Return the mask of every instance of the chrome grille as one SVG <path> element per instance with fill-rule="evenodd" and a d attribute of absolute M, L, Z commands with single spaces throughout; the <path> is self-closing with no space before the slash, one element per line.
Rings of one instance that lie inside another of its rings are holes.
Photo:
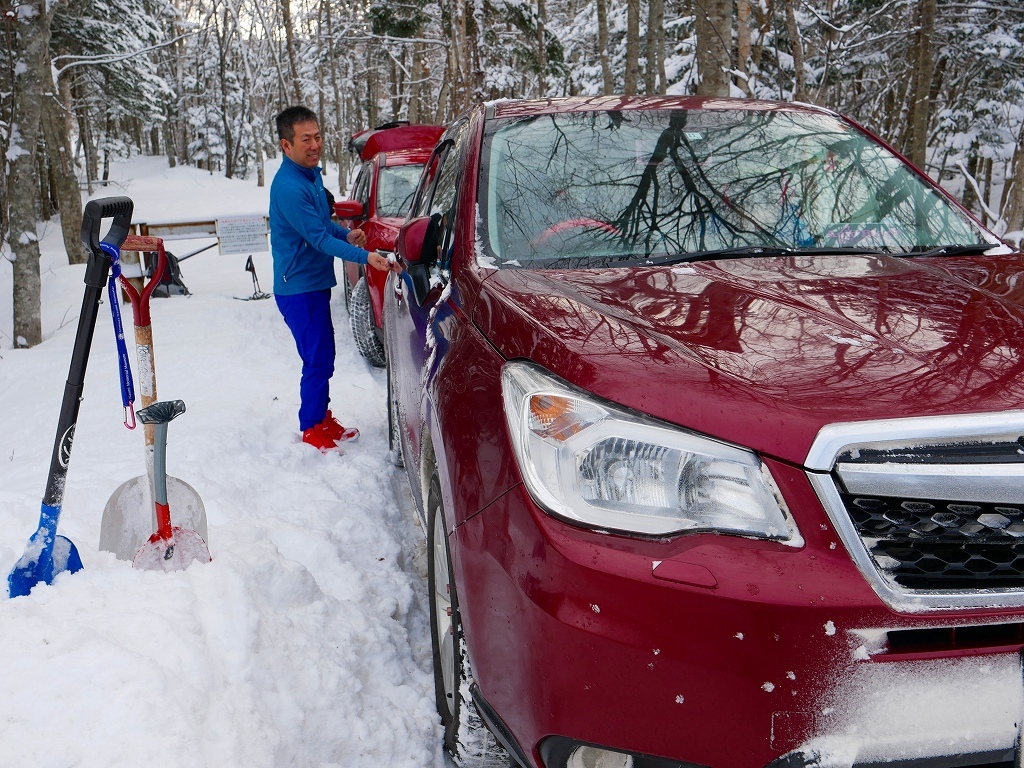
<path fill-rule="evenodd" d="M 846 550 L 873 589 L 894 610 L 910 613 L 967 608 L 1024 608 L 1024 410 L 992 413 L 920 417 L 830 424 L 822 428 L 809 449 L 805 464 L 808 478 Z"/>
<path fill-rule="evenodd" d="M 987 589 L 1024 587 L 1024 508 L 998 504 L 926 499 L 908 499 L 840 494 L 845 508 L 879 570 L 901 586 L 912 589 Z"/>

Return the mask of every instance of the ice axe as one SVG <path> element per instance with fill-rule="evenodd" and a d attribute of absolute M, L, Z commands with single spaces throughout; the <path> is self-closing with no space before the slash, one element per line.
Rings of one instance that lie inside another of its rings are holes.
<path fill-rule="evenodd" d="M 84 282 L 86 286 L 61 407 L 38 529 L 31 537 L 24 553 L 8 577 L 10 597 L 26 596 L 37 583 L 51 584 L 56 575 L 66 571 L 73 573 L 83 568 L 81 558 L 74 544 L 67 538 L 57 534 L 73 440 L 84 387 L 84 379 L 99 307 L 113 255 L 117 253 L 129 231 L 133 209 L 133 201 L 126 197 L 114 197 L 87 202 L 83 216 L 82 239 L 89 253 Z M 114 219 L 102 243 L 99 238 L 100 223 L 107 218 Z"/>
<path fill-rule="evenodd" d="M 158 523 L 154 513 L 154 424 L 144 423 L 146 475 L 130 479 L 116 489 L 105 506 L 101 522 L 99 550 L 113 552 L 118 559 L 131 560 Z M 162 238 L 131 235 L 124 240 L 121 250 L 157 253 L 157 264 L 150 279 L 140 292 L 122 275 L 121 286 L 132 304 L 138 362 L 138 373 L 141 402 L 144 409 L 157 401 L 157 389 L 150 302 L 154 291 L 159 285 L 168 263 Z M 205 506 L 197 492 L 187 483 L 175 477 L 166 477 L 167 494 L 181 526 L 196 530 L 204 540 L 208 538 Z"/>
<path fill-rule="evenodd" d="M 183 570 L 194 561 L 210 563 L 211 557 L 205 540 L 193 529 L 172 526 L 167 492 L 166 455 L 167 431 L 169 422 L 186 411 L 183 400 L 157 402 L 137 412 L 138 419 L 145 425 L 154 427 L 155 436 L 154 451 L 154 504 L 157 529 L 137 551 L 133 560 L 133 568 L 163 571 Z"/>

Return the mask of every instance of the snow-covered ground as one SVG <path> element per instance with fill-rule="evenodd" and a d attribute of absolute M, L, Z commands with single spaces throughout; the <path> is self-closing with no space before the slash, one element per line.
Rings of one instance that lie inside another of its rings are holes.
<path fill-rule="evenodd" d="M 388 768 L 441 766 L 440 729 L 434 712 L 422 536 L 398 490 L 404 487 L 387 459 L 385 376 L 363 362 L 352 342 L 339 290 L 334 299 L 338 352 L 331 407 L 343 424 L 360 427 L 361 438 L 341 455 L 324 456 L 298 442 L 297 422 L 299 359 L 273 301 L 237 301 L 253 292 L 244 256 L 221 256 L 215 248 L 181 264 L 191 296 L 152 301 L 155 360 L 160 399 L 183 399 L 189 410 L 169 427 L 168 471 L 194 486 L 206 505 L 213 562 L 170 575 L 141 571 L 97 548 L 102 514 L 108 496 L 124 481 L 144 473 L 142 431 L 123 427 L 110 308 L 101 306 L 64 500 L 60 531 L 75 541 L 86 567 L 13 601 L 0 591 L 0 766 L 331 766 Z M 84 266 L 68 267 L 56 219 L 41 228 L 44 343 L 27 350 L 12 349 L 11 265 L 0 259 L 0 574 L 6 577 L 36 527 L 82 297 Z M 139 158 L 113 167 L 113 184 L 93 197 L 127 194 L 136 201 L 135 221 L 201 220 L 267 210 L 267 188 L 189 168 L 170 169 L 163 158 Z M 253 256 L 264 290 L 272 285 L 269 253 Z M 168 243 L 179 256 L 210 242 Z M 125 308 L 126 332 L 136 374 L 130 312 Z"/>

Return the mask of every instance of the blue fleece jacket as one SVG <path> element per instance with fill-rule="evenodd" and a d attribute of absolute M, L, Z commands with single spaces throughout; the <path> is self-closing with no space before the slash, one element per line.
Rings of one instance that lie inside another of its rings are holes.
<path fill-rule="evenodd" d="M 362 264 L 367 264 L 367 251 L 350 244 L 345 239 L 350 231 L 332 222 L 319 166 L 308 170 L 285 156 L 271 184 L 269 220 L 274 273 L 274 294 L 288 295 L 333 288 L 336 284 L 333 258 L 339 258 Z"/>

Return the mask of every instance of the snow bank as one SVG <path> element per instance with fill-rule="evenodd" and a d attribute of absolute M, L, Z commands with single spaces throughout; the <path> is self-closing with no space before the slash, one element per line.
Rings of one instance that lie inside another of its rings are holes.
<path fill-rule="evenodd" d="M 0 596 L 0 765 L 95 766 L 441 766 L 440 729 L 434 709 L 423 557 L 423 534 L 395 497 L 388 460 L 384 374 L 366 366 L 351 341 L 340 292 L 334 303 L 339 350 L 331 407 L 342 422 L 360 427 L 362 437 L 341 456 L 325 456 L 297 442 L 299 357 L 273 301 L 236 301 L 253 291 L 244 256 L 222 256 L 214 249 L 184 262 L 181 270 L 193 296 L 153 300 L 154 355 L 160 399 L 183 399 L 189 410 L 169 427 L 168 471 L 194 486 L 206 505 L 213 562 L 170 575 L 142 572 L 96 548 L 105 500 L 123 481 L 144 473 L 142 429 L 130 433 L 123 427 L 109 307 L 101 306 L 68 479 L 60 529 L 79 547 L 86 568 L 13 601 Z M 83 266 L 67 267 L 56 219 L 41 228 L 44 342 L 31 350 L 12 350 L 10 263 L 0 260 L 0 572 L 7 575 L 36 526 L 83 290 Z M 136 201 L 136 221 L 192 220 L 267 210 L 267 189 L 188 168 L 169 169 L 162 158 L 141 158 L 115 167 L 115 184 L 95 196 L 128 194 Z M 269 253 L 253 255 L 262 283 L 271 282 Z M 206 242 L 167 243 L 179 256 Z"/>

